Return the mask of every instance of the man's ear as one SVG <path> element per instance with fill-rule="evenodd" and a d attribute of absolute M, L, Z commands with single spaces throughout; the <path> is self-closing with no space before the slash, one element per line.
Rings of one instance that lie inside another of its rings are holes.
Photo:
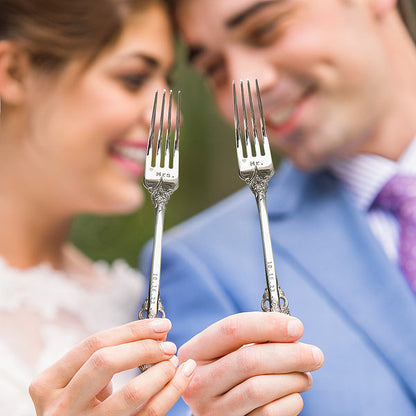
<path fill-rule="evenodd" d="M 371 7 L 374 14 L 377 18 L 380 18 L 384 16 L 388 13 L 395 9 L 397 5 L 397 0 L 370 0 Z"/>
<path fill-rule="evenodd" d="M 24 80 L 29 68 L 28 58 L 27 54 L 19 45 L 14 42 L 4 40 L 0 42 L 0 98 L 6 103 L 17 105 L 23 101 L 25 96 L 25 85 Z"/>

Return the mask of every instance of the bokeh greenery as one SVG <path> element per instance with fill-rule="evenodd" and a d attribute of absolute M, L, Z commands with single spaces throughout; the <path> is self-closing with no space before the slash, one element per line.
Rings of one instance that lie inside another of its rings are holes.
<path fill-rule="evenodd" d="M 243 185 L 238 176 L 234 142 L 234 133 L 232 127 L 222 119 L 216 110 L 211 94 L 201 77 L 187 64 L 183 47 L 178 44 L 178 63 L 173 75 L 172 84 L 173 90 L 182 90 L 182 107 L 183 121 L 181 133 L 180 187 L 172 196 L 167 208 L 165 220 L 165 230 L 195 214 L 226 196 Z M 111 261 L 117 258 L 122 258 L 136 268 L 138 255 L 144 243 L 153 237 L 154 217 L 153 206 L 146 190 L 146 203 L 138 212 L 125 216 L 100 217 L 88 215 L 77 218 L 72 226 L 71 241 L 91 258 Z"/>

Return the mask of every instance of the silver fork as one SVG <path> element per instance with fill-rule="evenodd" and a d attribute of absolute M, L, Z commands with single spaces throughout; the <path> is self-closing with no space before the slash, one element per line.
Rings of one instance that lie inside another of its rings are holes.
<path fill-rule="evenodd" d="M 266 200 L 266 194 L 269 181 L 274 173 L 274 169 L 265 124 L 258 82 L 256 78 L 256 88 L 262 140 L 263 153 L 260 145 L 254 108 L 249 81 L 247 79 L 247 89 L 251 122 L 251 132 L 248 124 L 244 87 L 244 83 L 240 80 L 244 143 L 242 139 L 235 82 L 233 81 L 234 114 L 236 147 L 239 171 L 239 175 L 247 184 L 255 196 L 257 204 L 260 222 L 267 287 L 264 292 L 261 306 L 263 311 L 276 311 L 289 314 L 288 300 L 278 284 L 269 227 Z"/>
<path fill-rule="evenodd" d="M 167 115 L 167 126 L 165 134 L 163 134 L 165 103 L 166 90 L 163 93 L 160 114 L 160 120 L 156 143 L 156 147 L 154 151 L 155 133 L 155 126 L 156 112 L 158 97 L 158 93 L 156 90 L 154 101 L 145 162 L 144 185 L 149 192 L 155 208 L 155 224 L 151 270 L 149 282 L 148 296 L 144 302 L 139 314 L 139 319 L 147 319 L 154 318 L 158 316 L 165 317 L 164 309 L 160 299 L 160 278 L 163 226 L 166 206 L 172 194 L 179 186 L 179 143 L 180 121 L 180 91 L 178 92 L 176 121 L 173 148 L 171 153 L 171 127 L 172 91 L 170 91 Z"/>

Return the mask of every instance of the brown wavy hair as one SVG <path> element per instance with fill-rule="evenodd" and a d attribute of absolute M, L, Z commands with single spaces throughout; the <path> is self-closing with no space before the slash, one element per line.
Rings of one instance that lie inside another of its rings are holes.
<path fill-rule="evenodd" d="M 135 12 L 159 0 L 0 0 L 0 40 L 9 40 L 18 42 L 28 51 L 32 64 L 44 70 L 55 71 L 65 65 L 74 56 L 85 58 L 90 63 L 105 48 L 117 39 L 130 13 Z"/>

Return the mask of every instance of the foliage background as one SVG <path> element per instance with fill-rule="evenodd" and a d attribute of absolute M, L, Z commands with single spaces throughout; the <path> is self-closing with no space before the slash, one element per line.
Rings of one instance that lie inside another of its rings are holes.
<path fill-rule="evenodd" d="M 182 110 L 183 120 L 181 134 L 180 187 L 172 196 L 167 207 L 165 222 L 165 230 L 204 209 L 242 186 L 243 182 L 238 177 L 234 140 L 234 133 L 232 127 L 222 119 L 216 110 L 211 94 L 202 79 L 186 62 L 184 49 L 178 44 L 178 63 L 173 75 L 172 86 L 174 91 L 182 90 Z M 123 258 L 134 267 L 137 267 L 137 259 L 142 246 L 153 236 L 154 218 L 153 206 L 145 189 L 146 203 L 140 210 L 130 215 L 106 217 L 86 215 L 75 219 L 70 240 L 92 259 L 103 259 L 111 261 L 117 258 Z"/>

